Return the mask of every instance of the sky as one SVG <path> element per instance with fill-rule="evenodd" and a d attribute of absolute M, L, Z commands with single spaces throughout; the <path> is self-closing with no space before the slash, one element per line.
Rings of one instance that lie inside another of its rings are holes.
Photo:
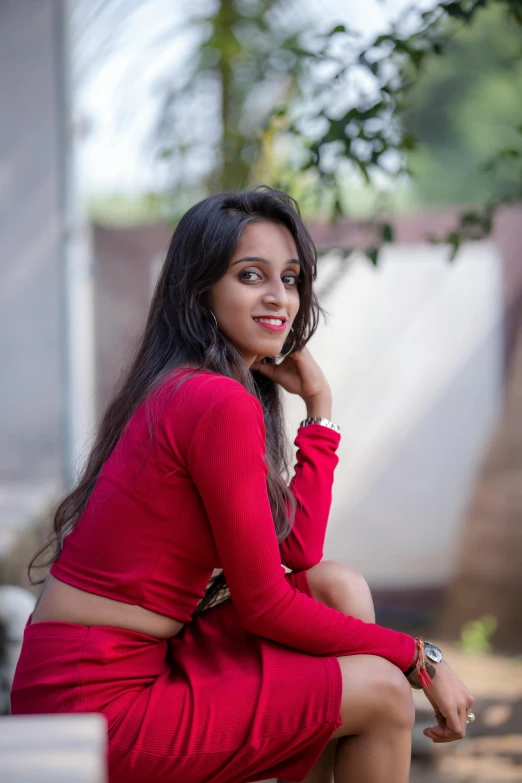
<path fill-rule="evenodd" d="M 103 30 L 94 23 L 89 32 L 90 39 L 100 36 L 117 42 L 104 56 L 86 57 L 90 42 L 77 21 L 73 21 L 73 36 L 76 42 L 75 56 L 76 82 L 74 103 L 82 126 L 86 129 L 77 149 L 78 173 L 81 190 L 89 196 L 111 193 L 137 194 L 160 189 L 166 178 L 166 169 L 152 167 L 142 151 L 144 140 L 155 115 L 157 82 L 163 74 L 180 72 L 188 63 L 198 40 L 194 33 L 180 32 L 169 37 L 168 42 L 160 47 L 150 45 L 162 32 L 182 28 L 188 17 L 188 8 L 211 6 L 211 0 L 195 0 L 190 4 L 181 0 L 150 0 L 135 12 L 133 0 L 127 0 L 129 12 L 123 23 L 119 13 L 113 30 L 107 21 Z M 390 23 L 407 7 L 425 8 L 433 5 L 433 0 L 417 0 L 413 3 L 406 0 L 288 0 L 290 8 L 309 21 L 312 28 L 345 22 L 368 38 L 388 29 Z M 125 9 L 125 0 L 119 6 Z"/>

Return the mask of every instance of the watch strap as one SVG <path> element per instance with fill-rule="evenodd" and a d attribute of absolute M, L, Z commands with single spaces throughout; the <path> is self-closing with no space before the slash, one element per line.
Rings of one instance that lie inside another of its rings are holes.
<path fill-rule="evenodd" d="M 299 423 L 299 427 L 303 427 L 307 426 L 311 424 L 319 424 L 323 426 L 327 427 L 339 433 L 340 431 L 340 426 L 334 423 L 326 417 L 308 417 Z"/>

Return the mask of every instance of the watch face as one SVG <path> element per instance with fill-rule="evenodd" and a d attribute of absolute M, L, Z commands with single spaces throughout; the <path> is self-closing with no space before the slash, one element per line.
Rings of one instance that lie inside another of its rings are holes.
<path fill-rule="evenodd" d="M 443 655 L 440 649 L 435 645 L 429 642 L 425 642 L 424 646 L 424 650 L 427 658 L 431 660 L 436 663 L 440 663 L 443 659 Z"/>

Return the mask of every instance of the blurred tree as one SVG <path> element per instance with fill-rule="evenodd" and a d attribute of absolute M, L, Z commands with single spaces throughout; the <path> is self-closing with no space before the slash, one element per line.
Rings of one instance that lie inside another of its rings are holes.
<path fill-rule="evenodd" d="M 448 43 L 443 57 L 432 58 L 411 90 L 403 116 L 403 126 L 417 141 L 417 148 L 408 156 L 416 193 L 421 204 L 478 204 L 512 195 L 521 196 L 520 167 L 515 166 L 522 127 L 522 43 L 520 26 L 507 24 L 503 9 L 497 5 L 492 5 L 477 16 L 475 24 L 463 28 Z M 510 150 L 493 168 L 487 165 L 501 150 Z"/>
<path fill-rule="evenodd" d="M 447 194 L 455 187 L 456 199 L 466 194 L 465 200 L 482 206 L 464 212 L 457 227 L 441 239 L 453 246 L 452 259 L 463 239 L 480 239 L 490 233 L 496 205 L 522 198 L 522 114 L 520 109 L 522 36 L 522 3 L 518 0 L 449 0 L 421 13 L 410 6 L 388 33 L 379 36 L 361 50 L 354 62 L 350 34 L 342 24 L 325 34 L 311 57 L 335 63 L 334 74 L 329 84 L 307 85 L 309 101 L 303 101 L 302 85 L 298 80 L 288 107 L 274 116 L 307 151 L 299 171 L 315 171 L 321 183 L 334 191 L 332 218 L 344 213 L 340 174 L 344 177 L 346 162 L 368 182 L 378 182 L 381 175 L 394 176 L 422 174 L 422 193 Z M 351 76 L 357 76 L 358 91 L 348 90 Z M 416 153 L 420 138 L 424 142 L 422 152 Z M 481 129 L 466 133 L 470 125 Z"/>
<path fill-rule="evenodd" d="M 147 55 L 156 57 L 178 40 L 192 40 L 191 55 L 180 64 L 179 57 L 159 71 L 155 89 L 158 101 L 155 117 L 146 141 L 148 152 L 169 164 L 170 195 L 175 194 L 173 219 L 198 195 L 245 186 L 251 181 L 253 169 L 260 155 L 263 138 L 259 131 L 275 104 L 284 104 L 301 72 L 304 61 L 299 39 L 309 20 L 306 11 L 296 14 L 297 6 L 294 0 L 194 0 L 189 10 L 184 9 L 180 19 L 158 32 L 149 43 Z M 108 49 L 118 45 L 130 24 L 150 4 L 150 0 L 111 0 L 83 2 L 77 3 L 75 28 L 80 31 L 80 42 L 90 38 L 98 39 L 97 48 L 89 47 L 89 60 L 107 55 Z M 136 63 L 143 66 L 144 52 L 136 52 Z"/>
<path fill-rule="evenodd" d="M 290 0 L 195 0 L 179 22 L 155 35 L 150 46 L 157 55 L 178 40 L 191 38 L 195 43 L 182 68 L 178 61 L 165 65 L 157 82 L 158 110 L 149 140 L 151 149 L 169 165 L 174 220 L 197 196 L 262 180 L 291 191 L 302 200 L 304 212 L 336 219 L 349 212 L 346 182 L 353 182 L 356 174 L 366 183 L 377 183 L 418 173 L 421 197 L 442 200 L 467 196 L 466 202 L 484 205 L 466 212 L 456 229 L 443 238 L 453 246 L 454 256 L 462 239 L 479 238 L 490 232 L 496 202 L 521 196 L 521 143 L 522 118 L 518 116 L 522 9 L 520 0 L 447 0 L 422 13 L 417 6 L 408 7 L 389 31 L 363 45 L 360 35 L 343 24 L 315 30 L 305 4 Z M 95 23 L 102 53 L 113 46 L 131 18 L 151 5 L 149 0 L 92 0 L 78 3 L 78 29 L 89 30 Z M 486 92 L 496 113 L 480 123 L 473 122 L 473 115 Z M 390 224 L 381 226 L 381 241 L 394 238 Z M 378 252 L 372 247 L 367 256 L 377 264 Z M 441 161 L 448 175 L 440 177 Z M 143 65 L 144 51 L 136 55 Z M 457 143 L 447 144 L 450 134 Z"/>

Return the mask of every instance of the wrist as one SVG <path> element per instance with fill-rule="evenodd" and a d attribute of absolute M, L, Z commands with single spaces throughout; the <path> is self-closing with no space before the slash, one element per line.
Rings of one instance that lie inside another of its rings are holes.
<path fill-rule="evenodd" d="M 436 675 L 436 667 L 442 662 L 443 658 L 442 653 L 438 647 L 429 642 L 425 642 L 421 637 L 416 637 L 416 660 L 404 673 L 410 684 L 413 688 L 418 689 L 425 688 L 429 686 Z"/>
<path fill-rule="evenodd" d="M 332 396 L 330 392 L 322 392 L 317 395 L 304 399 L 306 406 L 307 414 L 307 418 L 319 417 L 324 418 L 331 419 L 332 413 Z"/>
<path fill-rule="evenodd" d="M 414 655 L 410 665 L 404 672 L 404 673 L 407 678 L 409 674 L 414 671 L 417 663 L 419 652 L 416 641 L 415 644 Z"/>

